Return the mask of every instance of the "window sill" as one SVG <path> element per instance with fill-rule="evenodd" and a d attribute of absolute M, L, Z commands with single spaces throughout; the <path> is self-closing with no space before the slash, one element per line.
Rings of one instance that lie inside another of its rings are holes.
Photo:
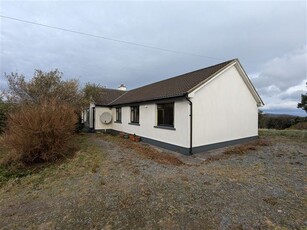
<path fill-rule="evenodd" d="M 157 128 L 171 130 L 177 130 L 173 127 L 167 126 L 154 126 L 154 128 Z"/>
<path fill-rule="evenodd" d="M 121 124 L 123 122 L 119 121 L 114 121 L 114 123 L 118 123 Z"/>
<path fill-rule="evenodd" d="M 140 126 L 140 124 L 138 123 L 127 123 L 130 125 Z"/>

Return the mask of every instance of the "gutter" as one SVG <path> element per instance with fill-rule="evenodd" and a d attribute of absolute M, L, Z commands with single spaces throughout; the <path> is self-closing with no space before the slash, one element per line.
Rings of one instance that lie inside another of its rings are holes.
<path fill-rule="evenodd" d="M 193 104 L 191 100 L 189 99 L 187 95 L 185 97 L 188 102 L 189 102 L 190 108 L 190 115 L 189 113 L 190 119 L 190 141 L 189 154 L 191 155 L 193 154 L 192 150 L 193 130 L 193 115 L 192 117 L 193 113 Z"/>

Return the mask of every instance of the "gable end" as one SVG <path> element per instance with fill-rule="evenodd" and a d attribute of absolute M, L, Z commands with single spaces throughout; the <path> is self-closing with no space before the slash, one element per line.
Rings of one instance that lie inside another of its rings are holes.
<path fill-rule="evenodd" d="M 220 76 L 221 74 L 225 72 L 232 67 L 235 66 L 235 67 L 239 73 L 243 80 L 245 84 L 254 98 L 257 103 L 258 108 L 259 107 L 264 105 L 263 101 L 262 100 L 256 90 L 252 83 L 248 77 L 246 73 L 238 60 L 239 59 L 234 59 L 233 61 L 226 66 L 206 79 L 190 90 L 189 89 L 188 95 L 191 97 L 193 97 L 194 93 L 208 84 L 216 78 Z"/>

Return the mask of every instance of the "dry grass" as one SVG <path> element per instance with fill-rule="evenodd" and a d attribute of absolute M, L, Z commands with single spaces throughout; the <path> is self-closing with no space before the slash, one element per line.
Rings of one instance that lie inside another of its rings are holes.
<path fill-rule="evenodd" d="M 212 162 L 221 160 L 226 158 L 226 156 L 221 154 L 217 154 L 219 155 L 215 155 L 207 157 L 205 161 L 207 163 L 211 163 Z"/>
<path fill-rule="evenodd" d="M 259 140 L 255 141 L 241 145 L 233 147 L 231 147 L 227 149 L 223 152 L 223 154 L 228 155 L 236 154 L 238 155 L 242 155 L 247 153 L 251 151 L 255 151 L 256 150 L 260 148 L 258 147 L 269 146 L 270 144 L 271 143 L 267 140 L 261 139 L 257 139 Z"/>
<path fill-rule="evenodd" d="M 271 137 L 275 138 L 284 137 L 289 139 L 290 138 L 294 140 L 307 142 L 307 130 L 297 130 L 291 129 L 283 130 L 265 129 L 259 129 L 259 136 L 262 137 Z"/>
<path fill-rule="evenodd" d="M 278 202 L 277 198 L 273 197 L 269 197 L 265 198 L 262 200 L 269 204 L 273 206 L 275 206 Z"/>
<path fill-rule="evenodd" d="M 305 192 L 305 167 L 301 165 L 291 165 L 291 162 L 303 162 L 306 156 L 304 144 L 286 140 L 282 137 L 277 140 L 270 138 L 271 146 L 257 146 L 259 151 L 255 150 L 243 155 L 230 155 L 220 154 L 225 158 L 220 162 L 209 164 L 192 165 L 195 159 L 191 157 L 185 157 L 186 166 L 172 166 L 169 162 L 160 164 L 154 162 L 158 159 L 151 160 L 144 151 L 156 151 L 141 143 L 135 143 L 124 140 L 117 137 L 90 134 L 78 137 L 82 147 L 73 158 L 59 164 L 46 167 L 41 171 L 17 180 L 13 179 L 5 183 L 0 189 L 0 229 L 117 229 L 121 228 L 144 229 L 300 229 L 306 229 Z M 282 152 L 282 157 L 275 157 Z M 143 147 L 141 151 L 137 146 Z M 211 153 L 216 154 L 221 151 Z"/>
<path fill-rule="evenodd" d="M 123 139 L 116 136 L 107 135 L 109 136 L 104 136 L 106 139 L 115 142 L 124 148 L 133 150 L 137 153 L 148 159 L 152 160 L 160 164 L 171 165 L 177 166 L 184 165 L 184 162 L 183 162 L 175 156 L 164 152 L 161 152 L 149 146 L 146 146 L 141 143 L 139 143 L 133 142 L 128 139 Z"/>

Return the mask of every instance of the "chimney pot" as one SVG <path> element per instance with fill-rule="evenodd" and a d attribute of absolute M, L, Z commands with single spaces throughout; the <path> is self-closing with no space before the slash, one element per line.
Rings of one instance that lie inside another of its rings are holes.
<path fill-rule="evenodd" d="M 119 90 L 126 91 L 127 88 L 126 87 L 124 84 L 121 84 L 118 88 Z"/>

